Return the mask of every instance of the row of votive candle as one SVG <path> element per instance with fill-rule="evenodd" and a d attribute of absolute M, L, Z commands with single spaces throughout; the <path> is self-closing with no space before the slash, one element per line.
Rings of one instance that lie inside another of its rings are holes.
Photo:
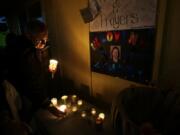
<path fill-rule="evenodd" d="M 63 104 L 59 105 L 58 106 L 58 102 L 57 98 L 52 98 L 51 101 L 52 105 L 54 106 L 59 110 L 63 112 L 65 112 L 67 108 L 67 104 L 66 106 L 68 97 L 67 95 L 63 95 L 61 98 L 61 99 L 63 102 Z M 80 106 L 83 104 L 83 101 L 81 100 L 77 100 L 77 97 L 76 95 L 72 95 L 71 100 L 72 98 L 72 102 L 76 102 L 76 99 L 77 101 L 77 105 Z M 105 117 L 105 114 L 103 113 L 99 113 L 97 118 L 96 121 L 102 121 L 100 122 L 104 121 Z M 96 114 L 96 110 L 95 108 L 91 108 L 91 115 L 95 116 Z M 71 107 L 72 111 L 72 112 L 76 112 L 77 110 L 77 106 L 73 106 Z M 82 111 L 81 116 L 81 117 L 85 118 L 83 117 L 86 117 L 86 112 L 84 111 Z"/>
<path fill-rule="evenodd" d="M 58 105 L 58 99 L 56 98 L 52 98 L 51 101 L 52 105 L 54 106 L 59 110 L 63 112 L 65 112 L 67 108 L 67 102 L 68 96 L 66 95 L 64 95 L 61 97 L 62 103 L 61 105 Z M 72 95 L 71 100 L 72 103 L 77 103 L 78 106 L 81 106 L 83 103 L 83 101 L 79 99 L 80 100 L 77 100 L 77 96 L 76 95 Z M 73 112 L 77 111 L 77 106 L 72 106 L 72 110 Z"/>
<path fill-rule="evenodd" d="M 63 95 L 61 98 L 61 100 L 62 100 L 64 104 L 66 104 L 68 97 L 67 95 Z M 56 106 L 58 102 L 57 98 L 53 98 L 52 97 L 51 102 L 54 106 Z M 77 96 L 76 95 L 72 95 L 72 102 L 76 102 L 77 98 Z M 83 104 L 83 101 L 82 100 L 78 100 L 77 103 L 79 106 Z"/>
<path fill-rule="evenodd" d="M 71 100 L 72 103 L 75 103 L 76 102 L 76 100 L 78 105 L 82 105 L 83 104 L 82 100 L 80 100 L 77 101 L 77 97 L 76 95 L 72 95 Z M 66 103 L 68 98 L 68 96 L 67 95 L 63 95 L 61 98 L 61 100 L 64 102 L 62 103 Z"/>
<path fill-rule="evenodd" d="M 105 114 L 103 113 L 99 113 L 98 116 L 99 119 L 104 120 L 105 118 Z M 96 115 L 96 111 L 95 108 L 92 108 L 91 111 L 91 115 L 95 116 Z M 81 115 L 82 117 L 86 117 L 86 112 L 84 111 L 82 111 Z"/>
<path fill-rule="evenodd" d="M 94 116 L 95 120 L 96 127 L 99 131 L 100 130 L 103 128 L 104 118 L 105 120 L 105 114 L 103 113 L 99 113 L 97 117 L 95 116 L 96 112 L 95 108 L 92 108 L 91 111 L 91 115 Z M 84 111 L 81 112 L 81 117 L 84 118 L 86 117 L 86 112 Z"/>

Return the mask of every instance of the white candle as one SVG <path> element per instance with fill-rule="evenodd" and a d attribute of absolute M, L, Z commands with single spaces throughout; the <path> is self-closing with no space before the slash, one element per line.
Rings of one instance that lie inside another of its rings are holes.
<path fill-rule="evenodd" d="M 64 103 L 66 103 L 66 101 L 68 97 L 67 95 L 63 95 L 61 98 Z"/>
<path fill-rule="evenodd" d="M 83 103 L 83 101 L 82 100 L 78 100 L 77 103 L 80 107 Z"/>
<path fill-rule="evenodd" d="M 77 110 L 77 106 L 72 106 L 72 112 L 76 112 Z"/>
<path fill-rule="evenodd" d="M 57 67 L 58 61 L 54 59 L 50 59 L 49 64 L 49 69 L 51 72 L 55 72 Z"/>
<path fill-rule="evenodd" d="M 87 112 L 83 111 L 82 110 L 81 117 L 85 118 L 86 117 L 86 113 Z"/>
<path fill-rule="evenodd" d="M 57 98 L 52 98 L 51 101 L 51 102 L 55 107 L 57 104 Z"/>
<path fill-rule="evenodd" d="M 102 119 L 103 121 L 105 118 L 105 114 L 103 113 L 99 113 L 98 117 Z"/>
<path fill-rule="evenodd" d="M 94 108 L 91 109 L 91 114 L 94 115 L 96 114 L 96 109 Z"/>
<path fill-rule="evenodd" d="M 67 108 L 67 106 L 63 104 L 63 105 L 58 106 L 57 109 L 61 111 L 61 112 L 65 112 Z"/>
<path fill-rule="evenodd" d="M 77 95 L 76 97 L 76 95 L 72 95 L 72 102 L 76 102 Z"/>

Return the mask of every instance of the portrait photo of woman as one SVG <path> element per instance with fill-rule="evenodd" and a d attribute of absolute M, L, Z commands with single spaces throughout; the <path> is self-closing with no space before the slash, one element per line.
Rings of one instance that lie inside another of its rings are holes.
<path fill-rule="evenodd" d="M 119 45 L 111 45 L 110 48 L 110 54 L 109 59 L 110 57 L 109 64 L 109 68 L 108 69 L 111 74 L 115 75 L 119 75 L 122 71 L 121 56 L 121 46 Z"/>
<path fill-rule="evenodd" d="M 110 46 L 110 55 L 112 62 L 117 63 L 118 63 L 121 58 L 121 50 L 120 46 Z"/>

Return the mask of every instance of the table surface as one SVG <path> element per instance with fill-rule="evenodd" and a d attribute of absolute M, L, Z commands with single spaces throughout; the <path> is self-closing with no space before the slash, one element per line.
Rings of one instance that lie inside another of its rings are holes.
<path fill-rule="evenodd" d="M 36 114 L 36 119 L 38 120 L 39 126 L 43 127 L 44 131 L 45 129 L 47 133 L 51 135 L 115 135 L 115 134 L 112 128 L 110 120 L 110 116 L 109 114 L 105 112 L 105 120 L 104 120 L 102 129 L 98 129 L 95 123 L 95 117 L 90 114 L 90 111 L 92 107 L 97 109 L 97 115 L 101 110 L 92 105 L 88 103 L 85 103 L 85 105 L 83 101 L 83 106 L 80 108 L 79 108 L 77 112 L 73 112 L 63 118 L 60 118 L 54 115 L 49 111 L 46 109 L 40 109 Z M 81 115 L 82 111 L 86 111 L 87 115 L 85 118 L 81 117 Z"/>

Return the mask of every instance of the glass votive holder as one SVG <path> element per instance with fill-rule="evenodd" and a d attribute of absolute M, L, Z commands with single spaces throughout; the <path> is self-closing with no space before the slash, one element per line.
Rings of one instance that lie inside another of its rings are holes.
<path fill-rule="evenodd" d="M 78 100 L 77 103 L 78 106 L 82 106 L 83 102 L 82 100 Z"/>
<path fill-rule="evenodd" d="M 72 110 L 71 108 L 72 112 L 76 112 L 78 110 L 77 106 L 72 106 Z"/>
<path fill-rule="evenodd" d="M 54 59 L 50 59 L 49 62 L 49 69 L 52 73 L 53 72 L 55 71 L 57 67 L 58 61 Z"/>
<path fill-rule="evenodd" d="M 84 118 L 86 117 L 86 112 L 84 111 L 81 112 L 81 117 Z"/>
<path fill-rule="evenodd" d="M 65 104 L 57 106 L 57 109 L 62 112 L 65 113 L 66 113 L 67 109 L 67 106 Z"/>
<path fill-rule="evenodd" d="M 54 78 L 54 75 L 56 71 L 57 67 L 58 61 L 54 59 L 50 59 L 49 62 L 49 70 L 52 74 L 52 78 Z"/>
<path fill-rule="evenodd" d="M 61 98 L 61 99 L 64 105 L 65 103 L 66 105 L 66 102 L 68 98 L 68 96 L 67 95 L 63 95 Z"/>
<path fill-rule="evenodd" d="M 91 112 L 92 116 L 95 116 L 96 114 L 96 109 L 95 108 L 91 108 Z"/>
<path fill-rule="evenodd" d="M 57 98 L 53 98 L 52 97 L 51 102 L 53 106 L 57 106 L 58 102 Z"/>
<path fill-rule="evenodd" d="M 67 102 L 66 106 L 67 104 L 67 108 L 71 108 L 72 105 L 71 102 Z"/>
<path fill-rule="evenodd" d="M 105 114 L 103 113 L 99 113 L 98 117 L 102 119 L 103 121 L 105 118 Z"/>
<path fill-rule="evenodd" d="M 72 95 L 72 103 L 76 103 L 77 97 L 77 95 Z"/>

